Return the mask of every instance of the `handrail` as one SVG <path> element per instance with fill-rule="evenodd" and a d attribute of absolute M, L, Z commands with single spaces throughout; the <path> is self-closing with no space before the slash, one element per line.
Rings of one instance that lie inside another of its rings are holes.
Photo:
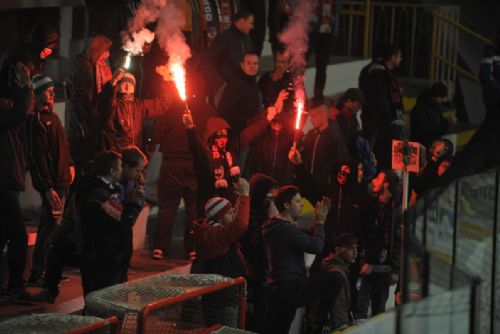
<path fill-rule="evenodd" d="M 357 16 L 364 16 L 365 20 L 363 42 L 363 57 L 368 59 L 369 53 L 369 40 L 371 8 L 371 0 L 365 0 L 364 2 L 365 6 L 365 10 L 352 10 L 342 9 L 341 12 L 342 15 Z"/>
<path fill-rule="evenodd" d="M 437 60 L 448 66 L 457 72 L 474 81 L 479 83 L 479 79 L 478 76 L 455 63 L 453 61 L 438 53 L 437 46 L 438 24 L 440 20 L 445 22 L 464 32 L 486 44 L 494 45 L 492 41 L 475 31 L 444 15 L 438 11 L 433 11 L 432 41 L 431 44 L 431 55 L 429 73 L 429 82 L 431 83 L 435 81 L 436 77 L 436 68 Z"/>

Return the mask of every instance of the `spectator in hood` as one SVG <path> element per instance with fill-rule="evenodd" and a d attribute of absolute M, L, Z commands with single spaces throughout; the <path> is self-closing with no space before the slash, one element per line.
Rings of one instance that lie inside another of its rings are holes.
<path fill-rule="evenodd" d="M 448 93 L 447 87 L 441 82 L 435 82 L 430 89 L 425 90 L 418 96 L 416 104 L 411 113 L 411 137 L 412 141 L 416 141 L 429 148 L 433 141 L 444 135 L 450 126 L 456 123 L 456 118 L 453 116 L 449 118 L 445 118 L 443 114 L 442 105 L 445 101 L 447 99 Z"/>
<path fill-rule="evenodd" d="M 136 80 L 133 74 L 118 70 L 111 81 L 105 86 L 101 95 L 99 105 L 99 112 L 101 119 L 101 149 L 120 151 L 125 147 L 131 145 L 142 147 L 142 127 L 145 120 L 166 112 L 172 103 L 175 92 L 173 85 L 170 85 L 170 89 L 166 91 L 164 97 L 160 98 L 147 100 L 135 98 L 135 92 Z"/>
<path fill-rule="evenodd" d="M 99 96 L 102 94 L 104 86 L 112 79 L 112 73 L 107 61 L 110 55 L 109 50 L 111 46 L 111 41 L 105 35 L 96 35 L 91 37 L 89 43 L 82 54 L 78 55 L 74 64 L 71 76 L 68 82 L 67 93 L 69 100 L 69 118 L 68 137 L 72 155 L 78 175 L 80 169 L 88 161 L 92 159 L 99 150 L 98 142 L 101 126 L 98 107 L 99 101 Z"/>
<path fill-rule="evenodd" d="M 276 114 L 276 108 L 268 108 L 265 116 L 262 114 L 238 134 L 234 133 L 229 125 L 223 118 L 217 117 L 210 118 L 207 123 L 205 134 L 203 140 L 197 139 L 194 121 L 190 113 L 185 113 L 183 117 L 184 124 L 187 130 L 190 148 L 195 160 L 195 171 L 197 175 L 198 185 L 198 195 L 201 201 L 214 196 L 224 197 L 234 203 L 235 199 L 232 187 L 232 181 L 240 177 L 240 168 L 238 162 L 239 153 L 248 147 L 255 139 L 258 135 L 262 133 L 274 118 Z"/>

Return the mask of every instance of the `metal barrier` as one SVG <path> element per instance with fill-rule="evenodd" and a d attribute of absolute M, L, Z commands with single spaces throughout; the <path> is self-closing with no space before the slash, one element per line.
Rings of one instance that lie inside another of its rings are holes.
<path fill-rule="evenodd" d="M 245 326 L 246 300 L 246 282 L 244 278 L 240 278 L 232 279 L 191 291 L 184 294 L 151 303 L 145 306 L 139 314 L 137 321 L 138 333 L 199 333 L 206 332 L 215 325 L 220 324 L 227 326 L 233 320 L 235 315 L 237 315 L 236 326 L 242 330 Z"/>

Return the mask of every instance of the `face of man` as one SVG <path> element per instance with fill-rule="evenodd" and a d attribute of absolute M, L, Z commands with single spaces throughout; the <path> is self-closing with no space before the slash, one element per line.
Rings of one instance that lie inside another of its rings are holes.
<path fill-rule="evenodd" d="M 355 113 L 360 110 L 362 109 L 362 105 L 360 101 L 348 99 L 344 104 L 345 108 L 347 108 L 350 112 Z"/>
<path fill-rule="evenodd" d="M 244 57 L 243 61 L 241 64 L 241 68 L 244 73 L 249 76 L 256 76 L 258 72 L 259 68 L 259 57 L 256 55 L 250 54 L 246 54 Z"/>
<path fill-rule="evenodd" d="M 443 160 L 440 164 L 437 171 L 437 175 L 440 177 L 441 176 L 446 172 L 450 165 L 450 161 L 448 160 Z"/>
<path fill-rule="evenodd" d="M 379 194 L 383 192 L 384 191 L 385 177 L 385 173 L 381 172 L 371 181 L 372 187 L 372 193 L 377 194 Z"/>
<path fill-rule="evenodd" d="M 237 211 L 236 213 L 236 211 L 235 208 L 231 208 L 223 217 L 222 220 L 223 224 L 226 224 L 231 222 L 235 220 Z"/>
<path fill-rule="evenodd" d="M 222 129 L 222 130 L 217 131 L 215 135 L 214 140 L 216 147 L 220 150 L 222 150 L 226 148 L 228 140 L 228 133 L 226 129 Z"/>
<path fill-rule="evenodd" d="M 318 129 L 322 129 L 328 126 L 328 110 L 325 104 L 311 110 L 310 113 L 311 122 L 314 128 Z"/>
<path fill-rule="evenodd" d="M 288 68 L 290 63 L 290 55 L 286 52 L 278 52 L 276 53 L 275 62 L 275 70 L 281 73 L 285 72 Z"/>
<path fill-rule="evenodd" d="M 115 182 L 119 182 L 121 178 L 123 170 L 122 169 L 122 160 L 120 159 L 118 159 L 115 167 L 111 169 L 110 174 L 110 175 L 112 179 L 111 181 L 114 183 Z"/>
<path fill-rule="evenodd" d="M 255 16 L 251 15 L 249 17 L 245 19 L 243 18 L 239 19 L 237 25 L 238 29 L 243 33 L 248 35 L 254 27 L 254 17 Z"/>
<path fill-rule="evenodd" d="M 358 245 L 359 244 L 355 243 L 349 246 L 336 247 L 336 251 L 339 256 L 343 258 L 346 263 L 351 264 L 349 263 L 354 263 L 357 257 L 357 251 Z"/>
<path fill-rule="evenodd" d="M 398 67 L 400 63 L 402 60 L 402 55 L 400 50 L 398 53 L 393 55 L 391 59 L 394 67 Z"/>
<path fill-rule="evenodd" d="M 48 88 L 44 90 L 44 91 L 37 95 L 36 100 L 37 109 L 40 110 L 50 110 L 53 108 L 55 101 L 55 92 L 54 87 L 48 87 Z"/>
<path fill-rule="evenodd" d="M 434 142 L 433 142 L 431 150 L 431 159 L 434 161 L 436 161 L 444 154 L 445 150 L 445 146 L 444 142 L 440 141 L 436 141 Z"/>
<path fill-rule="evenodd" d="M 289 203 L 285 203 L 285 209 L 287 209 L 291 215 L 295 220 L 298 219 L 303 208 L 303 206 L 302 199 L 300 194 L 296 194 Z"/>
<path fill-rule="evenodd" d="M 337 180 L 340 186 L 341 185 L 345 185 L 347 182 L 348 178 L 351 173 L 351 171 L 350 167 L 346 165 L 342 165 L 337 175 Z"/>
<path fill-rule="evenodd" d="M 133 167 L 126 165 L 123 166 L 122 177 L 123 180 L 129 181 L 133 181 L 138 179 L 141 174 L 143 174 L 145 167 L 145 161 L 141 159 L 138 163 L 137 166 Z"/>

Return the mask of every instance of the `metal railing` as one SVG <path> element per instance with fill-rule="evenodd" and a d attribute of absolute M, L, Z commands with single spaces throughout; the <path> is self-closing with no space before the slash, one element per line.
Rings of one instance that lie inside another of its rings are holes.
<path fill-rule="evenodd" d="M 399 71 L 400 75 L 412 78 L 428 78 L 429 70 L 429 64 L 428 60 L 431 53 L 430 47 L 431 43 L 432 19 L 433 11 L 439 10 L 442 15 L 456 21 L 460 19 L 460 6 L 392 3 L 382 3 L 371 1 L 342 1 L 342 7 L 339 37 L 335 49 L 335 53 L 353 57 L 371 57 L 373 46 L 382 42 L 386 42 L 398 45 L 403 50 L 403 59 Z M 458 38 L 450 39 L 451 31 L 440 30 L 437 41 L 446 40 L 447 44 L 442 44 L 455 62 L 458 42 Z"/>
<path fill-rule="evenodd" d="M 445 15 L 439 11 L 433 11 L 433 22 L 430 67 L 429 76 L 430 82 L 441 81 L 455 81 L 457 72 L 458 73 L 474 81 L 479 83 L 479 79 L 477 75 L 457 64 L 457 50 L 459 33 L 463 32 L 484 43 L 493 45 L 492 41 L 482 35 L 459 23 L 459 20 Z"/>

